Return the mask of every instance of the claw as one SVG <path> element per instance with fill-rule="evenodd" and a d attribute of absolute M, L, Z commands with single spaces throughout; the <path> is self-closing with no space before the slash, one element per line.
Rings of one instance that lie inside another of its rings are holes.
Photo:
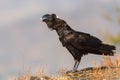
<path fill-rule="evenodd" d="M 66 74 L 78 72 L 78 70 L 72 69 L 74 70 L 70 70 L 66 72 Z"/>

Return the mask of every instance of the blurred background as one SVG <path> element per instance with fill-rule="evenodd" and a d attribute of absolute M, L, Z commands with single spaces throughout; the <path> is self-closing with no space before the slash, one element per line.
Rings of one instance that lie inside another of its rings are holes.
<path fill-rule="evenodd" d="M 104 41 L 104 43 L 115 44 L 117 47 L 117 54 L 114 56 L 120 56 L 119 52 L 120 38 L 120 0 L 0 0 L 0 80 L 14 80 L 14 78 L 21 74 L 25 74 L 21 72 L 26 72 L 29 66 L 30 68 L 32 73 L 38 72 L 37 71 L 42 68 L 46 68 L 44 69 L 51 74 L 56 74 L 59 69 L 63 68 L 67 68 L 68 70 L 72 69 L 74 62 L 73 58 L 72 57 L 68 51 L 64 48 L 62 46 L 58 39 L 58 37 L 55 31 L 51 31 L 47 28 L 46 24 L 41 21 L 41 18 L 44 14 L 49 13 L 53 13 L 57 14 L 60 18 L 64 19 L 73 29 L 83 32 L 89 33 L 95 36 L 96 36 Z M 102 56 L 90 55 L 89 53 L 89 55 L 82 57 L 81 63 L 80 64 L 79 69 L 80 69 L 95 65 L 92 63 L 96 60 L 99 63 L 102 58 Z"/>

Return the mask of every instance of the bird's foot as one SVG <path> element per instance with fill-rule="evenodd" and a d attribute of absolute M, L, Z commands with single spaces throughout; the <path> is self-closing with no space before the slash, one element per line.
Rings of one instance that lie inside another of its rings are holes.
<path fill-rule="evenodd" d="M 72 70 L 68 71 L 67 70 L 66 74 L 70 73 L 74 73 L 78 71 L 75 69 Z"/>

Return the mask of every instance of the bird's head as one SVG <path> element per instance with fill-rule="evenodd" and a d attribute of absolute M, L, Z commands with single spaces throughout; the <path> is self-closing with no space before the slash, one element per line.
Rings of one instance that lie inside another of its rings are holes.
<path fill-rule="evenodd" d="M 43 14 L 42 21 L 46 23 L 49 29 L 50 28 L 51 30 L 55 30 L 56 29 L 55 25 L 57 24 L 57 20 L 60 19 L 55 15 L 57 14 L 45 14 L 44 16 Z"/>

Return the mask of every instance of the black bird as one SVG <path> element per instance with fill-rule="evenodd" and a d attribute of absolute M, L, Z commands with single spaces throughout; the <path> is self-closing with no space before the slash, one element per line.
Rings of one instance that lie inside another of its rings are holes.
<path fill-rule="evenodd" d="M 114 54 L 113 50 L 117 50 L 116 49 L 114 45 L 110 45 L 102 43 L 103 42 L 99 39 L 87 33 L 79 32 L 74 30 L 63 20 L 57 17 L 56 14 L 45 14 L 44 16 L 43 14 L 42 21 L 46 23 L 49 29 L 50 28 L 51 30 L 55 30 L 56 31 L 63 46 L 64 48 L 65 46 L 70 53 L 71 53 L 74 58 L 75 63 L 72 71 L 77 71 L 77 69 L 78 67 L 82 56 L 88 54 L 88 53 L 100 55 L 108 55 L 113 56 Z"/>

